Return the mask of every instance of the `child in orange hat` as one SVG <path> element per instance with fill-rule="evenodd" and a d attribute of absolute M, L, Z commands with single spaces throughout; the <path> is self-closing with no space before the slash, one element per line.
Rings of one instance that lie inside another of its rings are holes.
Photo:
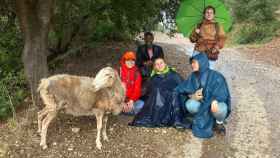
<path fill-rule="evenodd" d="M 144 104 L 144 102 L 143 101 L 139 99 L 141 95 L 141 86 L 142 78 L 140 73 L 136 65 L 135 64 L 136 57 L 135 52 L 131 51 L 126 51 L 123 55 L 120 62 L 121 65 L 120 70 L 120 76 L 122 81 L 125 85 L 126 89 L 126 105 L 123 109 L 123 112 L 129 114 L 136 114 L 140 111 Z"/>

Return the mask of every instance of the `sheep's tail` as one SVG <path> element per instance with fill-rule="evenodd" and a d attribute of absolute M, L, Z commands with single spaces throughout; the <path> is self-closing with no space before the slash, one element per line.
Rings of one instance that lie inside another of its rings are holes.
<path fill-rule="evenodd" d="M 42 90 L 46 90 L 48 87 L 50 83 L 48 79 L 46 78 L 42 78 L 44 79 L 41 79 L 40 83 L 37 89 L 37 92 L 41 92 Z"/>

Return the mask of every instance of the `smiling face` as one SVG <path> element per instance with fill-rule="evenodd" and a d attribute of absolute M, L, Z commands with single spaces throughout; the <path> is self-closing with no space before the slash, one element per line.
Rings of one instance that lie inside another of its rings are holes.
<path fill-rule="evenodd" d="M 198 61 L 193 59 L 191 62 L 191 65 L 193 72 L 199 71 L 199 65 Z"/>
<path fill-rule="evenodd" d="M 133 68 L 135 65 L 135 60 L 126 60 L 125 63 L 126 67 L 129 68 Z"/>
<path fill-rule="evenodd" d="M 212 8 L 208 8 L 208 10 L 207 8 L 204 14 L 204 17 L 205 19 L 210 21 L 214 20 L 215 14 L 213 9 Z"/>
<path fill-rule="evenodd" d="M 154 68 L 155 70 L 160 72 L 164 70 L 166 66 L 166 64 L 164 60 L 160 58 L 159 58 L 155 60 L 154 64 Z"/>

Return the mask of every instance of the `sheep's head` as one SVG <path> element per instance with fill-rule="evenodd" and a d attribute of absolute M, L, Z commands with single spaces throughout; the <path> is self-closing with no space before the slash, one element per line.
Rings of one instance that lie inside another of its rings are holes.
<path fill-rule="evenodd" d="M 113 68 L 109 67 L 104 67 L 106 68 L 101 69 L 97 74 L 93 82 L 93 84 L 95 88 L 96 91 L 102 88 L 111 87 L 114 83 L 116 79 L 117 75 L 117 73 Z"/>

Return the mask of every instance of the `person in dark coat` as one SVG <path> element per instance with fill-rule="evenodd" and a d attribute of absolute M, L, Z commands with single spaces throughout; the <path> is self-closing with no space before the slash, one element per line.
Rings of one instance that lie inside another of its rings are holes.
<path fill-rule="evenodd" d="M 136 59 L 136 64 L 139 69 L 140 69 L 143 79 L 149 78 L 151 73 L 152 69 L 153 60 L 160 57 L 164 59 L 164 55 L 163 50 L 160 46 L 153 44 L 154 36 L 151 32 L 147 32 L 144 34 L 144 38 L 145 44 L 140 46 L 137 48 Z"/>
<path fill-rule="evenodd" d="M 213 136 L 213 128 L 216 128 L 218 133 L 225 134 L 225 128 L 223 124 L 226 118 L 230 115 L 231 109 L 231 98 L 230 94 L 226 80 L 222 74 L 214 70 L 209 69 L 209 62 L 207 57 L 205 53 L 201 53 L 194 56 L 190 59 L 193 71 L 187 79 L 181 83 L 176 87 L 175 92 L 177 95 L 177 100 L 181 100 L 182 96 L 186 96 L 186 100 L 184 104 L 178 101 L 174 105 L 175 112 L 175 116 L 180 116 L 179 121 L 182 119 L 182 115 L 183 111 L 180 109 L 185 109 L 188 113 L 192 115 L 191 127 L 193 132 L 194 136 L 202 138 L 208 138 Z M 177 121 L 179 119 L 174 119 Z"/>
<path fill-rule="evenodd" d="M 150 82 L 151 82 L 149 89 L 149 93 L 148 97 L 144 102 L 144 106 L 141 110 L 135 117 L 130 125 L 136 126 L 149 127 L 153 127 L 172 126 L 174 121 L 173 102 L 174 98 L 173 97 L 173 91 L 183 80 L 179 75 L 174 69 L 167 66 L 162 58 L 157 58 L 154 62 L 154 68 L 151 74 L 151 78 Z"/>

